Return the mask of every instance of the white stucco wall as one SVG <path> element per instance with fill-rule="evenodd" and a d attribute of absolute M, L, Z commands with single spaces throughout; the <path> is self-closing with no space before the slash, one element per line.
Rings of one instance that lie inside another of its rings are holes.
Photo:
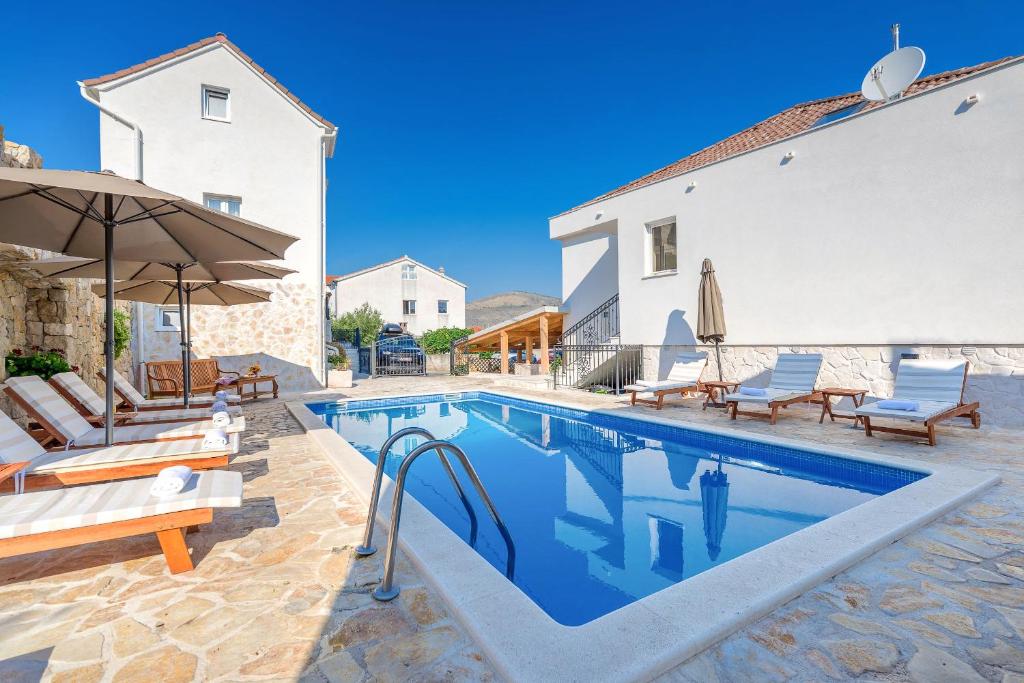
<path fill-rule="evenodd" d="M 567 328 L 602 304 L 618 291 L 618 249 L 616 225 L 614 221 L 602 225 L 592 231 L 570 237 L 562 242 L 562 295 L 564 307 L 569 310 L 564 324 Z"/>
<path fill-rule="evenodd" d="M 204 193 L 240 197 L 242 217 L 301 238 L 279 263 L 300 272 L 281 281 L 250 281 L 252 285 L 277 291 L 271 303 L 227 309 L 216 307 L 193 307 L 195 356 L 219 356 L 227 369 L 238 369 L 256 357 L 266 371 L 279 373 L 283 390 L 310 389 L 323 380 L 323 305 L 324 257 L 321 212 L 322 135 L 327 132 L 217 43 L 142 75 L 98 87 L 100 103 L 141 126 L 144 144 L 143 182 L 202 203 Z M 135 171 L 134 148 L 130 129 L 101 112 L 101 166 L 132 178 Z M 178 352 L 176 333 L 152 331 L 153 308 L 147 305 L 143 320 L 147 327 L 143 346 L 146 360 L 174 358 Z M 230 122 L 202 119 L 201 90 L 203 85 L 230 88 Z"/>
<path fill-rule="evenodd" d="M 723 292 L 730 344 L 779 345 L 898 344 L 1012 344 L 1024 341 L 1024 191 L 1024 116 L 1024 64 L 1014 63 L 743 155 L 552 219 L 551 237 L 563 240 L 564 283 L 593 282 L 595 301 L 605 294 L 602 279 L 583 272 L 594 257 L 571 237 L 601 222 L 618 221 L 618 269 L 623 343 L 692 344 L 701 260 L 712 257 Z M 678 274 L 647 279 L 644 269 L 644 224 L 674 216 L 678 225 Z M 976 93 L 982 98 L 974 107 L 963 107 L 964 99 Z M 577 289 L 566 287 L 566 295 L 585 298 Z M 789 150 L 797 154 L 790 163 L 781 163 Z"/>
<path fill-rule="evenodd" d="M 336 296 L 331 297 L 336 316 L 354 310 L 367 303 L 380 312 L 386 323 L 407 323 L 408 332 L 416 335 L 441 327 L 465 327 L 465 286 L 419 265 L 416 266 L 417 280 L 402 280 L 402 265 L 412 261 L 400 261 L 338 281 Z M 417 315 L 403 315 L 403 303 L 405 299 L 417 300 Z M 438 314 L 438 300 L 448 300 L 448 316 Z"/>

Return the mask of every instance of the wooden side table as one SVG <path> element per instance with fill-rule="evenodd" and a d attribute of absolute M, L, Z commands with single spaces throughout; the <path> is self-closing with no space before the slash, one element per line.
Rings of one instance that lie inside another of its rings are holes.
<path fill-rule="evenodd" d="M 14 494 L 24 493 L 24 471 L 30 463 L 27 461 L 22 462 L 17 462 L 0 464 L 0 484 L 14 476 Z"/>
<path fill-rule="evenodd" d="M 849 414 L 841 413 L 835 413 L 832 408 L 832 404 L 831 400 L 833 397 L 841 399 L 845 397 L 851 398 L 855 407 L 861 407 L 868 390 L 830 387 L 819 390 L 822 398 L 822 409 L 818 424 L 822 423 L 827 414 L 832 422 L 837 418 L 854 420 L 854 427 L 860 424 L 861 418 L 854 413 Z"/>
<path fill-rule="evenodd" d="M 741 382 L 735 381 L 701 381 L 701 391 L 707 395 L 703 405 L 703 410 L 706 410 L 708 406 L 720 408 L 726 407 L 726 403 L 717 400 L 717 395 L 720 391 L 722 398 L 727 394 L 735 391 L 741 384 Z"/>
<path fill-rule="evenodd" d="M 234 380 L 233 384 L 236 388 L 242 402 L 249 400 L 254 400 L 263 394 L 272 393 L 274 398 L 278 398 L 279 388 L 276 379 L 276 375 L 266 375 L 254 376 L 242 375 Z M 256 386 L 260 383 L 272 383 L 272 390 L 261 390 Z M 252 388 L 248 391 L 244 388 L 247 386 Z"/>

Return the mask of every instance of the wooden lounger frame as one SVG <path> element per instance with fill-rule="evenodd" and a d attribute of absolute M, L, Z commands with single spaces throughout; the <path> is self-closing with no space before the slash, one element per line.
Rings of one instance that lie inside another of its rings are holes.
<path fill-rule="evenodd" d="M 633 406 L 639 403 L 641 404 L 653 406 L 658 410 L 662 409 L 665 397 L 677 394 L 682 397 L 689 392 L 698 392 L 703 390 L 700 381 L 696 384 L 668 389 L 658 390 L 652 388 L 648 390 L 631 390 L 631 394 L 630 405 Z M 638 393 L 653 393 L 657 399 L 645 399 L 636 397 Z"/>
<path fill-rule="evenodd" d="M 104 426 L 106 416 L 100 415 L 93 415 L 90 410 L 60 384 L 52 378 L 48 382 L 74 409 L 88 421 L 100 427 Z M 199 416 L 170 418 L 140 422 L 131 422 L 138 417 L 138 412 L 125 412 L 115 413 L 115 426 L 123 426 L 149 424 L 169 424 L 200 421 L 208 418 Z M 179 410 L 184 408 L 168 407 L 164 410 Z"/>
<path fill-rule="evenodd" d="M 134 410 L 135 415 L 141 412 L 178 409 L 184 409 L 183 397 L 177 405 L 165 405 L 167 406 L 155 405 L 147 406 L 143 405 L 137 406 L 124 394 L 120 391 L 116 383 L 114 386 L 115 393 L 120 399 L 118 406 Z M 201 407 L 205 407 L 212 404 L 211 400 L 212 396 L 193 396 L 189 401 L 198 401 L 203 404 Z M 96 377 L 105 382 L 105 378 L 101 372 L 97 372 Z"/>
<path fill-rule="evenodd" d="M 883 432 L 926 439 L 929 445 L 933 447 L 937 445 L 937 440 L 935 428 L 938 423 L 957 417 L 966 417 L 971 420 L 972 427 L 977 430 L 981 426 L 981 416 L 977 409 L 981 406 L 979 402 L 963 403 L 963 396 L 965 392 L 969 367 L 969 363 L 965 363 L 964 374 L 959 405 L 942 412 L 923 421 L 924 429 L 918 430 L 901 427 L 878 426 L 872 425 L 870 416 L 861 416 L 867 438 L 872 436 L 875 431 Z"/>
<path fill-rule="evenodd" d="M 198 454 L 193 458 L 173 456 L 150 459 L 133 464 L 120 464 L 87 468 L 81 466 L 38 472 L 27 472 L 24 479 L 25 491 L 51 489 L 74 485 L 121 480 L 158 474 L 162 469 L 172 465 L 185 465 L 196 471 L 224 468 L 229 465 L 230 455 L 224 451 L 209 451 L 210 455 Z M 13 479 L 0 483 L 0 492 L 14 492 Z"/>
<path fill-rule="evenodd" d="M 766 404 L 771 412 L 739 410 L 738 405 L 740 401 L 727 399 L 728 409 L 732 420 L 736 419 L 738 415 L 759 418 L 768 418 L 770 425 L 775 425 L 777 420 L 779 410 L 795 403 L 818 403 L 824 399 L 819 391 L 813 391 L 813 392 L 787 399 L 770 402 Z"/>
<path fill-rule="evenodd" d="M 151 533 L 155 533 L 171 574 L 175 574 L 192 570 L 194 566 L 185 541 L 185 533 L 191 527 L 212 522 L 213 508 L 200 508 L 171 513 L 144 517 L 117 522 L 39 533 L 0 540 L 0 558 L 4 558 L 42 551 L 75 546 Z"/>

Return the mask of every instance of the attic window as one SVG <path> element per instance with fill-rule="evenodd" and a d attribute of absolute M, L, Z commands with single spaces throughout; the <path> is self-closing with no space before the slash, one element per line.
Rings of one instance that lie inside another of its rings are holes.
<path fill-rule="evenodd" d="M 221 121 L 230 121 L 230 105 L 229 90 L 225 88 L 212 87 L 204 85 L 202 91 L 202 116 L 206 119 Z"/>
<path fill-rule="evenodd" d="M 847 117 L 860 111 L 867 105 L 867 101 L 862 101 L 839 109 L 824 115 L 819 118 L 812 124 L 811 128 L 815 128 Z"/>

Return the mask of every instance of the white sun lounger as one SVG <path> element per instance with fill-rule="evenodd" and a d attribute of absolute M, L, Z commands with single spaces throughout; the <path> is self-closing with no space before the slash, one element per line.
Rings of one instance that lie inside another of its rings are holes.
<path fill-rule="evenodd" d="M 178 408 L 184 408 L 183 399 L 174 397 L 147 399 L 125 378 L 115 370 L 114 375 L 114 382 L 115 390 L 124 402 L 128 404 L 136 411 L 160 410 Z M 205 408 L 211 406 L 217 399 L 213 396 L 190 397 L 190 407 Z M 230 405 L 240 403 L 241 399 L 240 395 L 233 393 L 229 393 L 225 401 Z M 97 374 L 102 381 L 106 379 L 105 370 L 101 368 Z"/>
<path fill-rule="evenodd" d="M 105 411 L 105 401 L 73 371 L 54 375 L 50 380 L 50 384 L 81 414 L 88 419 L 102 421 Z M 201 408 L 159 410 L 145 411 L 141 413 L 120 413 L 115 416 L 116 424 L 129 424 L 183 422 L 209 419 L 211 415 L 209 407 Z M 227 412 L 234 419 L 241 415 L 241 408 L 237 406 L 229 406 Z"/>
<path fill-rule="evenodd" d="M 66 448 L 104 445 L 105 430 L 92 425 L 47 383 L 37 376 L 7 378 L 5 392 L 42 427 L 50 438 L 44 441 L 44 446 L 53 441 Z M 114 428 L 114 439 L 116 443 L 130 443 L 166 440 L 203 438 L 207 432 L 216 428 L 209 420 L 200 422 L 165 424 L 128 425 Z M 233 434 L 245 430 L 244 417 L 239 417 L 225 431 Z"/>
<path fill-rule="evenodd" d="M 194 473 L 182 492 L 169 498 L 154 498 L 149 492 L 153 477 L 35 492 L 0 497 L 0 558 L 150 533 L 156 534 L 171 573 L 190 571 L 193 567 L 183 532 L 190 527 L 212 521 L 213 508 L 242 506 L 242 477 L 240 472 L 215 471 Z"/>
<path fill-rule="evenodd" d="M 794 403 L 822 400 L 820 394 L 814 389 L 822 362 L 822 354 L 811 354 L 779 354 L 768 385 L 763 395 L 752 395 L 739 392 L 728 394 L 724 399 L 730 412 L 731 419 L 736 419 L 737 415 L 743 415 L 751 417 L 767 417 L 771 424 L 776 424 L 778 410 Z M 766 406 L 770 412 L 738 410 L 740 402 Z"/>
<path fill-rule="evenodd" d="M 186 465 L 195 470 L 210 469 L 227 466 L 230 455 L 237 453 L 239 440 L 238 434 L 230 435 L 228 448 L 213 450 L 203 450 L 201 441 L 194 439 L 118 445 L 96 448 L 48 451 L 5 414 L 0 411 L 0 464 L 22 462 L 30 463 L 21 473 L 26 489 L 37 489 L 144 476 L 171 465 Z"/>
<path fill-rule="evenodd" d="M 659 410 L 663 407 L 663 403 L 665 396 L 677 394 L 681 396 L 687 392 L 694 392 L 700 390 L 700 377 L 707 364 L 707 354 L 703 352 L 684 352 L 677 355 L 665 380 L 653 381 L 640 380 L 634 384 L 625 386 L 624 389 L 631 392 L 631 405 L 638 403 L 653 405 Z M 639 398 L 638 394 L 652 394 L 654 399 Z"/>
<path fill-rule="evenodd" d="M 963 399 L 969 367 L 967 360 L 925 359 L 902 359 L 899 364 L 892 398 L 896 400 L 909 401 L 917 404 L 917 410 L 897 410 L 878 407 L 877 403 L 869 403 L 856 409 L 855 414 L 862 418 L 867 436 L 872 436 L 874 431 L 879 431 L 926 438 L 931 446 L 936 445 L 935 424 L 956 417 L 966 417 L 970 419 L 973 427 L 978 429 L 981 420 L 978 402 L 964 404 Z M 922 423 L 925 429 L 916 430 L 872 424 L 872 418 L 889 418 L 914 423 Z"/>

